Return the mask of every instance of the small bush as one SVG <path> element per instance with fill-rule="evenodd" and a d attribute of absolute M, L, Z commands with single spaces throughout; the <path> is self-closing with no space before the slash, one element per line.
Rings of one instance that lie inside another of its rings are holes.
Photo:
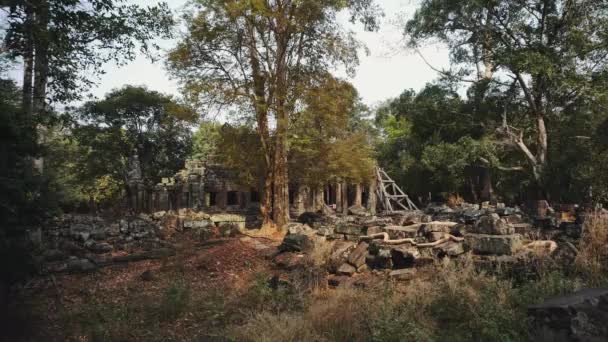
<path fill-rule="evenodd" d="M 160 304 L 159 311 L 161 320 L 173 320 L 178 318 L 188 307 L 190 299 L 190 289 L 186 285 L 179 283 L 174 283 L 166 290 Z"/>
<path fill-rule="evenodd" d="M 274 313 L 280 313 L 303 309 L 304 301 L 304 294 L 300 292 L 291 284 L 277 278 L 272 278 L 266 274 L 258 274 L 251 287 L 249 287 L 241 299 L 242 309 L 250 313 L 254 313 L 266 311 Z"/>

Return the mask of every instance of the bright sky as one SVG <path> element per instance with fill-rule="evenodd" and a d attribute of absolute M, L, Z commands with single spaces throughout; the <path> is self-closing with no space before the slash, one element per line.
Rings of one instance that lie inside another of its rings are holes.
<path fill-rule="evenodd" d="M 347 25 L 356 32 L 358 39 L 364 43 L 369 50 L 369 56 L 362 51 L 360 55 L 360 65 L 354 78 L 349 80 L 355 85 L 365 103 L 371 105 L 399 95 L 404 89 L 411 88 L 419 90 L 428 82 L 432 81 L 437 77 L 437 73 L 424 63 L 421 57 L 411 51 L 407 51 L 404 46 L 401 26 L 403 22 L 413 14 L 417 6 L 417 0 L 376 0 L 383 8 L 386 15 L 381 24 L 380 32 L 364 32 L 359 25 Z M 171 80 L 165 70 L 162 59 L 154 64 L 144 56 L 138 56 L 133 62 L 121 67 L 111 64 L 105 66 L 106 73 L 101 79 L 97 87 L 89 90 L 93 95 L 99 98 L 111 90 L 127 84 L 138 85 L 144 85 L 153 90 L 179 95 L 178 86 L 175 81 Z M 443 68 L 448 66 L 447 50 L 439 47 L 429 47 L 420 51 L 430 64 L 438 68 Z M 180 12 L 187 0 L 166 0 L 174 11 Z M 130 0 L 140 5 L 154 5 L 159 0 Z M 169 49 L 174 45 L 176 41 L 163 41 L 159 44 L 164 48 Z"/>

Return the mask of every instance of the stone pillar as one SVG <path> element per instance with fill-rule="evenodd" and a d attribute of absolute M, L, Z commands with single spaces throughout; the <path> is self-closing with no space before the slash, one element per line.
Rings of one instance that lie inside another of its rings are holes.
<path fill-rule="evenodd" d="M 323 210 L 325 205 L 324 198 L 324 187 L 322 186 L 318 186 L 314 191 L 313 207 L 315 212 L 316 211 Z"/>
<path fill-rule="evenodd" d="M 357 183 L 355 186 L 355 197 L 353 205 L 358 207 L 362 206 L 362 188 L 361 184 Z"/>
<path fill-rule="evenodd" d="M 217 207 L 223 210 L 225 210 L 227 207 L 227 191 L 223 190 L 219 192 L 218 192 L 216 196 L 216 199 Z"/>
<path fill-rule="evenodd" d="M 205 192 L 204 195 L 204 207 L 209 208 L 211 205 L 211 194 L 207 192 Z"/>
<path fill-rule="evenodd" d="M 247 192 L 242 192 L 241 195 L 241 208 L 245 209 L 249 208 L 249 207 L 251 203 L 251 192 L 249 191 Z"/>
<path fill-rule="evenodd" d="M 336 201 L 336 212 L 342 212 L 343 208 L 342 197 L 342 193 L 341 184 L 339 183 L 335 183 L 335 187 Z"/>
<path fill-rule="evenodd" d="M 344 214 L 348 214 L 348 209 L 349 205 L 348 200 L 348 186 L 346 182 L 343 182 L 341 186 L 342 194 L 342 211 Z"/>
<path fill-rule="evenodd" d="M 367 210 L 373 215 L 377 214 L 376 213 L 377 202 L 376 191 L 377 184 L 375 180 L 372 180 L 369 185 L 368 189 Z"/>
<path fill-rule="evenodd" d="M 166 187 L 163 187 L 159 194 L 159 209 L 165 211 L 166 211 L 170 209 L 169 200 L 169 195 L 168 191 Z"/>

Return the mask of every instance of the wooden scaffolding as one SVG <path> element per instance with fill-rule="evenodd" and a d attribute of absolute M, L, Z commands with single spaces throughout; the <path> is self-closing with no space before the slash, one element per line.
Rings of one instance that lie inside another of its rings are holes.
<path fill-rule="evenodd" d="M 377 182 L 377 189 L 378 203 L 383 207 L 386 212 L 391 213 L 398 211 L 409 210 L 418 210 L 417 206 L 410 200 L 409 196 L 402 191 L 384 170 L 380 168 L 376 168 Z"/>

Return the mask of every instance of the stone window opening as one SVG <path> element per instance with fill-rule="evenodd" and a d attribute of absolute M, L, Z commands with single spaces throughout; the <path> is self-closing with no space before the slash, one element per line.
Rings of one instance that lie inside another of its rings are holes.
<path fill-rule="evenodd" d="M 217 204 L 217 192 L 209 192 L 209 206 L 216 206 Z"/>
<path fill-rule="evenodd" d="M 260 195 L 258 191 L 252 190 L 251 193 L 251 202 L 259 203 L 261 200 Z"/>
<path fill-rule="evenodd" d="M 238 192 L 236 191 L 231 191 L 227 192 L 227 205 L 231 206 L 236 205 L 238 205 Z"/>

